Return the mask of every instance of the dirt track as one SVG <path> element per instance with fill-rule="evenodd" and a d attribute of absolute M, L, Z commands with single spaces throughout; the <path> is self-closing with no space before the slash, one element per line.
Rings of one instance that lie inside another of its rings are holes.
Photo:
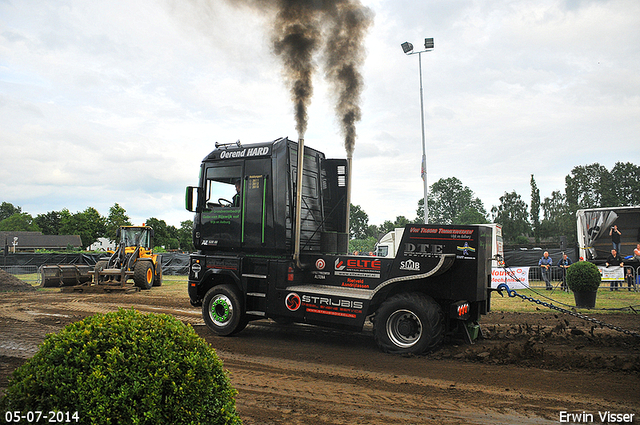
<path fill-rule="evenodd" d="M 369 329 L 360 334 L 298 325 L 279 325 L 267 320 L 252 323 L 240 334 L 231 338 L 214 337 L 204 325 L 199 310 L 190 306 L 186 295 L 162 287 L 134 294 L 66 294 L 55 292 L 0 292 L 0 390 L 6 388 L 10 372 L 33 355 L 46 334 L 93 313 L 132 307 L 144 312 L 168 313 L 191 325 L 217 350 L 239 392 L 236 405 L 245 424 L 559 424 L 561 412 L 593 414 L 595 423 L 600 423 L 598 412 L 634 414 L 634 423 L 640 423 L 640 339 L 607 329 L 594 328 L 587 322 L 550 313 L 524 314 L 494 312 L 482 319 L 486 339 L 472 346 L 450 344 L 425 357 L 402 357 L 382 354 L 375 345 Z M 640 320 L 633 314 L 606 315 L 606 321 L 640 333 Z"/>

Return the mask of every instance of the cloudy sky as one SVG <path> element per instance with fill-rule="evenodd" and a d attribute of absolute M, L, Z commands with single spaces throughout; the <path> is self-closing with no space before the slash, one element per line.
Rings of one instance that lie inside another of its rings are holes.
<path fill-rule="evenodd" d="M 149 0 L 100 2 L 77 0 L 0 0 L 0 198 L 33 215 L 66 208 L 75 213 L 91 206 L 106 216 L 114 202 L 124 207 L 135 225 L 153 216 L 176 226 L 193 216 L 184 209 L 184 187 L 197 184 L 199 162 L 220 142 L 262 142 L 285 136 L 297 139 L 291 101 L 269 39 L 273 14 L 229 5 L 221 0 Z M 367 211 L 372 225 L 402 215 L 413 219 L 422 191 L 418 55 L 406 56 L 399 45 L 408 40 L 418 49 L 426 36 L 435 38 L 435 50 L 422 55 L 429 184 L 454 175 L 474 191 L 489 211 L 505 192 L 515 191 L 530 203 L 530 175 L 534 173 L 542 198 L 564 188 L 564 178 L 574 166 L 598 162 L 610 169 L 617 161 L 640 163 L 640 4 L 637 0 L 493 1 L 471 0 L 361 0 L 375 15 L 365 43 L 364 88 L 355 152 L 352 202 Z M 305 143 L 333 157 L 345 157 L 343 142 L 333 112 L 332 99 L 320 68 L 316 78 Z"/>

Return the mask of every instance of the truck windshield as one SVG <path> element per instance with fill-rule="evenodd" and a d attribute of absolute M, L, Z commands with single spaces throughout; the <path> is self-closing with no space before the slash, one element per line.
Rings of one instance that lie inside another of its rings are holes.
<path fill-rule="evenodd" d="M 241 188 L 242 166 L 219 166 L 207 168 L 205 188 L 206 192 L 206 208 L 231 207 L 239 207 L 241 200 Z"/>

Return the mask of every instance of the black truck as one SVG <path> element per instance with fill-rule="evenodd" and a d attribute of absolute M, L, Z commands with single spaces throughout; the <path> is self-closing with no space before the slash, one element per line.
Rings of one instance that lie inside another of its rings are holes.
<path fill-rule="evenodd" d="M 323 153 L 286 138 L 281 138 L 270 142 L 245 146 L 239 143 L 218 146 L 202 160 L 199 185 L 186 190 L 186 208 L 194 213 L 193 239 L 197 252 L 190 256 L 188 291 L 192 306 L 201 306 L 206 324 L 217 335 L 231 335 L 242 331 L 249 321 L 268 318 L 278 322 L 297 322 L 353 330 L 362 330 L 367 319 L 372 321 L 375 341 L 385 352 L 419 354 L 436 348 L 446 338 L 463 339 L 471 343 L 480 333 L 478 319 L 489 311 L 492 240 L 491 228 L 479 226 L 411 224 L 406 226 L 396 258 L 348 255 L 348 188 L 350 178 L 347 159 L 326 159 Z M 302 146 L 304 155 L 298 159 L 298 146 Z"/>

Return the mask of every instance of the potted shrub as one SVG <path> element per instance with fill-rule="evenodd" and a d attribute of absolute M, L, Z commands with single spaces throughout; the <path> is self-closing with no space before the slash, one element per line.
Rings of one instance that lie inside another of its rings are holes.
<path fill-rule="evenodd" d="M 574 294 L 575 301 L 577 307 L 584 307 L 591 308 L 595 307 L 596 294 L 601 282 L 601 273 L 596 265 L 587 261 L 580 261 L 572 265 L 567 269 L 566 278 L 567 284 L 569 288 Z"/>

